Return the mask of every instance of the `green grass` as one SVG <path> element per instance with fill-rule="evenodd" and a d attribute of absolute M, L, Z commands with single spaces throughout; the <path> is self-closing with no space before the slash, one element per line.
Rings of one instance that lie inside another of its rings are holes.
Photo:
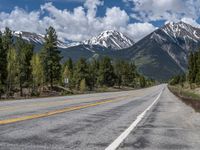
<path fill-rule="evenodd" d="M 178 86 L 168 86 L 171 91 L 175 94 L 181 97 L 182 97 L 186 98 L 200 101 L 200 94 L 199 94 L 193 93 L 195 92 L 187 89 L 183 89 L 182 87 Z"/>
<path fill-rule="evenodd" d="M 192 107 L 195 111 L 200 113 L 200 94 L 195 93 L 195 91 L 190 89 L 191 88 L 186 88 L 184 89 L 180 86 L 168 86 L 169 90 L 177 96 L 186 104 Z"/>

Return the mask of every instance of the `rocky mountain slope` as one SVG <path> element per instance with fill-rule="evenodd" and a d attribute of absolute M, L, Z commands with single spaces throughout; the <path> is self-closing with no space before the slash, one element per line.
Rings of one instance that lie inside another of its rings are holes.
<path fill-rule="evenodd" d="M 151 78 L 162 80 L 166 80 L 175 75 L 185 72 L 187 69 L 187 59 L 191 51 L 197 50 L 200 46 L 200 29 L 192 26 L 183 22 L 176 23 L 169 23 L 153 32 L 142 39 L 131 47 L 122 51 L 116 55 L 123 57 L 123 59 L 133 60 L 139 68 L 140 72 Z"/>
<path fill-rule="evenodd" d="M 118 50 L 130 47 L 134 44 L 133 40 L 132 40 L 123 34 L 119 32 L 112 30 L 108 30 L 103 32 L 97 36 L 93 37 L 90 39 L 83 42 L 86 45 L 97 45 L 108 48 L 114 50 Z"/>

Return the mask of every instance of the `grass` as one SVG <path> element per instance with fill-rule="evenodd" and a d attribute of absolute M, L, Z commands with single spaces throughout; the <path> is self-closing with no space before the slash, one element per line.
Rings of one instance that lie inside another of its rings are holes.
<path fill-rule="evenodd" d="M 200 101 L 200 94 L 195 93 L 195 91 L 190 89 L 185 89 L 180 86 L 169 86 L 170 91 L 171 91 L 177 95 L 187 98 Z"/>
<path fill-rule="evenodd" d="M 192 107 L 196 112 L 200 112 L 200 94 L 196 93 L 194 89 L 185 89 L 180 86 L 168 86 L 169 90 L 182 100 L 184 103 Z"/>

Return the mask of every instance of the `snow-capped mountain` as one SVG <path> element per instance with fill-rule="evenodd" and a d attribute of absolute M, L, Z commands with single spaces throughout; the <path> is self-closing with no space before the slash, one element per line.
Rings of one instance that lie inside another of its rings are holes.
<path fill-rule="evenodd" d="M 198 43 L 200 40 L 200 29 L 192 26 L 183 22 L 181 22 L 175 23 L 171 22 L 169 23 L 161 29 L 163 31 L 175 42 L 181 47 L 184 49 L 189 50 L 190 46 L 189 47 L 188 43 L 189 45 L 192 40 L 194 43 Z"/>
<path fill-rule="evenodd" d="M 58 41 L 58 47 L 63 49 L 72 47 L 77 46 L 84 45 L 88 45 L 87 48 L 88 50 L 88 47 L 91 47 L 91 51 L 95 51 L 93 50 L 92 50 L 94 46 L 105 47 L 101 49 L 103 50 L 106 48 L 114 50 L 117 50 L 127 48 L 133 45 L 134 43 L 131 39 L 119 32 L 112 30 L 108 30 L 110 31 L 105 31 L 103 32 L 99 35 L 91 38 L 91 39 L 83 41 L 84 42 L 73 42 L 67 41 L 63 42 L 59 40 Z M 41 44 L 41 46 L 44 42 L 44 35 L 40 34 L 33 33 L 29 32 L 16 31 L 12 33 L 16 36 L 19 37 L 20 34 L 24 40 L 37 44 Z"/>
<path fill-rule="evenodd" d="M 124 59 L 134 60 L 139 69 L 143 74 L 147 76 L 155 79 L 166 80 L 173 76 L 187 71 L 188 57 L 191 51 L 194 51 L 200 48 L 200 29 L 192 26 L 183 22 L 176 23 L 169 23 L 151 33 L 139 41 L 130 48 L 124 51 L 125 54 Z"/>
<path fill-rule="evenodd" d="M 21 35 L 23 39 L 30 42 L 33 41 L 33 42 L 43 44 L 44 42 L 44 35 L 40 34 L 33 33 L 21 31 L 15 31 L 14 30 L 13 35 L 19 37 L 19 35 Z"/>
<path fill-rule="evenodd" d="M 45 36 L 41 34 L 32 33 L 30 32 L 18 31 L 14 31 L 13 34 L 14 36 L 19 37 L 19 35 L 21 35 L 23 39 L 34 44 L 35 45 L 40 44 L 38 45 L 42 45 L 43 44 L 45 40 L 44 39 Z M 63 49 L 73 46 L 80 44 L 81 43 L 69 42 L 70 41 L 63 42 L 60 40 L 58 40 L 58 47 Z"/>
<path fill-rule="evenodd" d="M 74 60 L 78 60 L 79 58 L 83 57 L 89 60 L 92 58 L 100 58 L 104 56 L 108 56 L 114 59 L 122 59 L 132 61 L 135 63 L 140 73 L 141 73 L 150 78 L 162 81 L 166 81 L 173 76 L 187 71 L 187 59 L 191 51 L 194 51 L 200 48 L 200 28 L 197 28 L 183 22 L 176 23 L 169 23 L 151 33 L 136 43 L 134 43 L 131 39 L 119 32 L 111 30 L 103 32 L 97 36 L 93 37 L 89 40 L 77 43 L 63 42 L 59 41 L 58 46 L 61 50 L 64 60 L 70 57 Z M 36 45 L 36 50 L 39 50 L 44 42 L 44 36 L 40 34 L 31 33 L 25 32 L 15 32 L 14 35 L 17 36 L 22 35 L 22 38 Z M 37 47 L 38 44 L 40 47 Z"/>
<path fill-rule="evenodd" d="M 105 31 L 101 33 L 97 36 L 95 36 L 90 39 L 83 42 L 83 44 L 90 45 L 97 45 L 108 48 L 113 50 L 117 50 L 126 48 L 130 47 L 134 44 L 133 40 L 132 40 L 125 35 L 120 32 L 119 32 L 112 30 L 109 30 Z"/>
<path fill-rule="evenodd" d="M 200 29 L 192 26 L 183 22 L 180 22 L 176 23 L 169 23 L 160 29 L 156 31 L 152 34 L 152 38 L 153 38 L 160 44 L 162 49 L 166 51 L 174 61 L 178 64 L 180 68 L 184 71 L 187 69 L 187 58 L 190 52 L 199 48 L 200 44 Z"/>

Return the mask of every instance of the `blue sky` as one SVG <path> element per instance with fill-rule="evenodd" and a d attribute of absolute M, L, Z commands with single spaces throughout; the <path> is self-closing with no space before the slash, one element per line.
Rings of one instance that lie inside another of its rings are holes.
<path fill-rule="evenodd" d="M 117 30 L 126 34 L 134 40 L 137 41 L 164 24 L 172 21 L 174 22 L 183 21 L 199 28 L 200 17 L 199 19 L 200 11 L 200 0 L 0 0 L 0 30 L 3 30 L 7 26 L 14 30 L 19 30 L 39 33 L 44 34 L 46 28 L 51 25 L 55 28 L 61 40 L 66 40 L 79 41 L 84 40 L 96 35 L 105 30 Z"/>

